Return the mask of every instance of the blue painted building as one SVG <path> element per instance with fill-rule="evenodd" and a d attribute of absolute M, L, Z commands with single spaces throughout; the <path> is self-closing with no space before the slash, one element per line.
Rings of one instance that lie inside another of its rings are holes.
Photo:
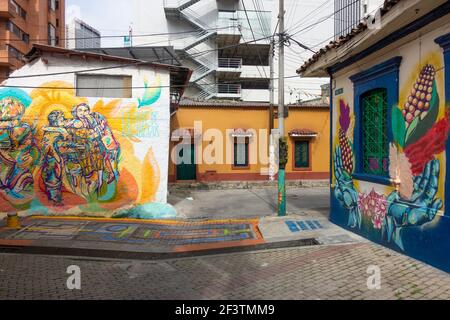
<path fill-rule="evenodd" d="M 448 137 L 450 126 L 450 0 L 386 0 L 381 10 L 378 21 L 363 22 L 348 35 L 332 42 L 316 54 L 296 71 L 303 77 L 330 77 L 331 87 L 331 158 L 330 162 L 331 202 L 330 219 L 335 223 L 351 230 L 371 240 L 450 272 L 450 147 Z"/>

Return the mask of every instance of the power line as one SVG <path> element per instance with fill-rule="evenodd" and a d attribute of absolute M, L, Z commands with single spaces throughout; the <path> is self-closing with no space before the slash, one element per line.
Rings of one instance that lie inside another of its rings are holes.
<path fill-rule="evenodd" d="M 184 31 L 165 33 L 156 33 L 146 34 L 132 35 L 131 38 L 148 37 L 156 36 L 173 35 L 193 33 L 198 33 L 198 30 L 191 30 L 189 31 Z M 70 38 L 59 38 L 59 40 L 81 40 L 109 38 L 118 38 L 131 37 L 129 36 L 131 35 L 128 34 L 124 35 L 118 35 L 100 36 L 86 37 L 82 37 L 76 38 L 78 37 Z M 0 41 L 5 41 L 9 42 L 14 41 L 23 42 L 23 40 L 21 39 L 7 39 L 3 38 L 5 39 L 0 39 Z M 32 38 L 28 41 L 34 42 L 43 41 L 47 42 L 49 40 L 47 39 L 42 39 Z M 211 28 L 205 29 L 206 31 L 217 30 L 228 28 L 229 27 L 217 27 L 215 28 Z"/>
<path fill-rule="evenodd" d="M 161 59 L 150 61 L 138 61 L 134 63 L 130 64 L 125 64 L 99 68 L 91 69 L 85 69 L 77 71 L 70 71 L 54 73 L 49 73 L 32 75 L 20 76 L 11 76 L 8 78 L 21 78 L 40 77 L 56 75 L 60 75 L 86 72 L 97 71 L 112 69 L 120 68 L 130 66 L 134 66 L 142 64 L 154 63 L 158 63 L 169 60 L 171 60 L 174 58 L 169 58 L 165 59 Z M 210 52 L 218 51 L 223 49 L 237 47 L 243 45 L 260 41 L 269 37 L 262 38 L 233 45 L 230 45 L 219 48 L 211 49 L 199 52 L 195 54 L 191 54 L 190 56 L 195 57 L 201 56 Z M 180 58 L 184 58 L 182 54 Z M 186 54 L 185 58 L 189 56 Z M 135 46 L 138 47 L 140 46 Z"/>
<path fill-rule="evenodd" d="M 243 6 L 247 21 L 249 24 L 253 39 L 256 40 L 253 30 L 253 29 L 250 22 L 247 11 L 245 5 L 244 1 L 242 0 L 241 1 L 241 2 Z M 261 65 L 263 65 L 262 60 L 259 51 L 260 50 L 256 50 L 259 60 Z M 267 79 L 267 75 L 264 68 L 263 69 L 264 75 Z M 258 70 L 259 72 L 259 67 Z"/>
<path fill-rule="evenodd" d="M 314 9 L 310 12 L 307 14 L 312 17 L 313 15 L 313 13 L 319 13 L 320 9 L 327 5 L 328 4 L 334 0 L 327 0 L 320 5 Z M 294 30 L 298 27 L 305 24 L 306 22 L 305 20 L 301 19 L 292 26 L 287 29 L 289 31 Z"/>
<path fill-rule="evenodd" d="M 131 89 L 141 89 L 164 88 L 171 88 L 186 87 L 190 84 L 184 84 L 182 85 L 172 85 L 150 86 L 132 86 L 110 87 L 77 87 L 77 89 L 91 90 L 98 89 L 108 90 Z M 50 89 L 71 90 L 75 88 L 73 87 L 46 86 L 38 86 L 16 85 L 0 85 L 0 88 L 14 88 L 37 89 Z M 207 85 L 230 84 L 238 84 L 249 81 L 250 82 L 267 81 L 267 79 L 240 79 L 238 80 L 221 82 L 207 83 L 201 85 Z M 299 75 L 293 75 L 291 76 L 285 76 L 284 79 L 299 78 Z M 302 88 L 305 90 L 321 90 L 316 88 Z M 279 76 L 271 79 L 272 80 L 279 80 Z"/>
<path fill-rule="evenodd" d="M 359 2 L 359 0 L 356 0 L 352 2 L 343 7 L 327 16 L 325 16 L 321 18 L 315 22 L 304 28 L 298 31 L 291 35 L 292 36 L 299 34 L 301 32 L 311 28 L 325 21 L 334 16 L 339 12 L 342 11 L 347 8 L 354 4 Z M 292 29 L 291 31 L 293 31 Z"/>

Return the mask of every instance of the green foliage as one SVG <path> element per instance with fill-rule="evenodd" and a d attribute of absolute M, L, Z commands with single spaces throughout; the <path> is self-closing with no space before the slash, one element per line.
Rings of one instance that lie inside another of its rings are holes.
<path fill-rule="evenodd" d="M 392 127 L 394 142 L 401 146 L 403 148 L 405 144 L 405 141 L 406 127 L 404 119 L 402 113 L 398 107 L 399 106 L 394 106 L 392 109 Z"/>

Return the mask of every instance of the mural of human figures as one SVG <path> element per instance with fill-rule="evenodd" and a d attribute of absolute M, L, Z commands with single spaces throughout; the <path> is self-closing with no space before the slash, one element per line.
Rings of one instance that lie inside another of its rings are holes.
<path fill-rule="evenodd" d="M 48 198 L 57 205 L 62 203 L 61 188 L 64 175 L 68 184 L 67 188 L 76 194 L 82 195 L 87 201 L 98 200 L 109 200 L 115 193 L 119 175 L 118 166 L 120 151 L 120 146 L 113 134 L 105 118 L 101 114 L 90 111 L 89 105 L 83 103 L 74 107 L 72 111 L 73 119 L 66 119 L 62 111 L 56 110 L 48 115 L 49 126 L 44 128 L 45 133 L 43 138 L 44 152 L 44 163 L 42 174 Z"/>
<path fill-rule="evenodd" d="M 92 214 L 100 216 L 114 216 L 116 211 L 127 212 L 124 208 L 136 205 L 136 211 L 141 216 L 159 198 L 161 173 L 155 152 L 159 152 L 159 141 L 149 128 L 161 122 L 151 104 L 139 109 L 138 99 L 110 99 L 78 97 L 70 83 L 59 81 L 46 82 L 29 92 L 20 89 L 0 88 L 0 212 L 28 211 L 37 214 Z M 126 130 L 123 119 L 127 119 L 131 127 L 142 129 L 142 132 Z"/>
<path fill-rule="evenodd" d="M 14 208 L 21 208 L 32 200 L 33 194 L 33 178 L 32 173 L 39 160 L 40 154 L 34 135 L 34 131 L 29 124 L 22 121 L 23 116 L 26 108 L 30 105 L 31 101 L 24 91 L 16 89 L 9 89 L 0 91 L 0 197 L 2 201 L 6 201 Z"/>

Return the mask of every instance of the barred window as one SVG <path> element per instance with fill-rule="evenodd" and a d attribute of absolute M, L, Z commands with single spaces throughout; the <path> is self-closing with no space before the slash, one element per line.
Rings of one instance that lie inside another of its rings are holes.
<path fill-rule="evenodd" d="M 296 142 L 295 140 L 294 159 L 294 164 L 296 169 L 302 169 L 309 168 L 310 166 L 310 142 L 308 141 L 297 140 Z"/>
<path fill-rule="evenodd" d="M 362 165 L 363 173 L 385 177 L 389 177 L 389 147 L 387 133 L 387 112 L 388 108 L 387 103 L 387 89 L 375 89 L 365 93 L 362 97 L 362 159 L 363 163 Z"/>

